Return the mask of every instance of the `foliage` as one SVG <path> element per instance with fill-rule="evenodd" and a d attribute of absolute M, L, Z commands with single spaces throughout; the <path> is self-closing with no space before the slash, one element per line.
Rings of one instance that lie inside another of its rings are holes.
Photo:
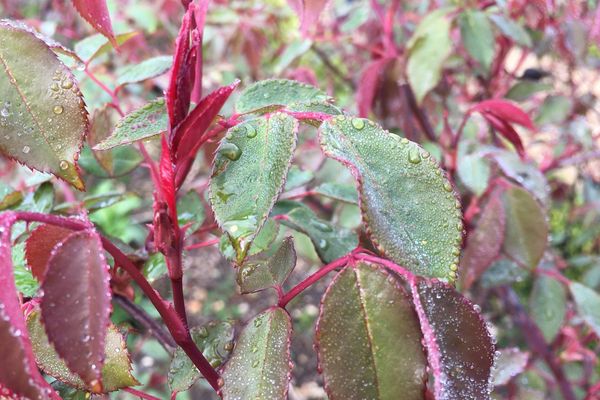
<path fill-rule="evenodd" d="M 307 341 L 306 326 L 314 327 L 314 359 L 323 382 L 320 399 L 592 399 L 600 395 L 600 206 L 599 143 L 597 103 L 600 50 L 600 8 L 596 2 L 526 2 L 464 1 L 428 3 L 372 0 L 211 1 L 8 1 L 1 2 L 0 41 L 0 166 L 0 398 L 75 399 L 107 394 L 112 398 L 161 398 L 286 399 L 290 391 L 299 399 L 306 382 L 317 378 L 303 366 L 296 341 Z M 319 308 L 309 303 L 315 294 L 320 300 Z"/>

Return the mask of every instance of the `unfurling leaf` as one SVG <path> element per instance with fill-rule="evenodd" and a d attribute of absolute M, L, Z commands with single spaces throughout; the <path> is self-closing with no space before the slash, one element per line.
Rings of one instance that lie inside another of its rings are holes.
<path fill-rule="evenodd" d="M 250 120 L 229 130 L 227 135 L 220 144 L 214 164 L 210 185 L 210 202 L 219 226 L 227 233 L 237 254 L 237 262 L 241 263 L 245 257 L 250 245 L 267 218 L 284 185 L 295 147 L 298 124 L 292 117 L 278 112 L 269 116 Z"/>
<path fill-rule="evenodd" d="M 64 360 L 60 358 L 49 341 L 41 321 L 39 310 L 35 310 L 27 316 L 27 328 L 30 335 L 37 364 L 47 374 L 65 383 L 82 390 L 90 390 L 94 389 L 85 384 L 78 375 L 69 370 Z M 132 365 L 124 338 L 115 326 L 111 324 L 107 329 L 106 340 L 104 351 L 105 359 L 102 369 L 102 377 L 103 391 L 108 392 L 126 387 L 140 385 L 131 373 Z"/>
<path fill-rule="evenodd" d="M 233 349 L 234 331 L 234 327 L 232 321 L 215 322 L 213 321 L 201 327 L 195 327 L 190 330 L 190 333 L 194 342 L 203 353 L 205 357 L 215 369 L 225 362 Z M 178 347 L 172 359 L 168 375 L 168 380 L 171 391 L 176 392 L 181 392 L 189 389 L 201 377 L 200 373 L 189 358 L 182 349 Z"/>
<path fill-rule="evenodd" d="M 59 356 L 64 359 L 69 369 L 75 373 L 94 391 L 102 391 L 101 373 L 104 363 L 107 328 L 109 324 L 110 302 L 109 273 L 99 236 L 92 229 L 73 233 L 55 247 L 49 260 L 42 288 L 44 292 L 41 308 L 42 319 L 49 339 L 54 346 Z"/>
<path fill-rule="evenodd" d="M 416 313 L 407 294 L 395 279 L 378 266 L 361 263 L 354 267 L 347 267 L 335 277 L 322 300 L 315 341 L 329 399 L 353 400 L 358 399 L 380 400 L 395 399 L 422 400 L 425 387 L 427 363 L 421 343 L 421 334 Z"/>
<path fill-rule="evenodd" d="M 14 214 L 7 212 L 0 215 L 0 350 L 0 394 L 8 396 L 23 397 L 31 399 L 45 399 L 60 400 L 59 396 L 54 392 L 38 371 L 35 361 L 17 293 L 13 277 L 13 267 L 11 253 L 11 227 L 15 220 Z"/>
<path fill-rule="evenodd" d="M 165 106 L 165 102 L 163 98 L 159 98 L 128 114 L 119 121 L 111 135 L 93 147 L 94 150 L 106 150 L 114 147 L 133 143 L 137 141 L 150 138 L 159 135 L 167 130 L 168 126 L 168 119 Z"/>
<path fill-rule="evenodd" d="M 320 90 L 312 86 L 296 81 L 281 79 L 270 79 L 257 82 L 247 87 L 241 94 L 235 104 L 236 111 L 241 114 L 252 113 L 264 113 L 268 112 L 291 105 L 297 108 L 301 104 L 316 102 L 323 102 L 327 103 L 331 101 L 330 97 Z"/>
<path fill-rule="evenodd" d="M 280 308 L 271 308 L 257 316 L 245 327 L 236 343 L 232 356 L 225 366 L 222 376 L 224 384 L 221 392 L 224 400 L 238 400 L 257 399 L 286 400 L 291 372 L 291 366 L 289 350 L 291 338 L 291 320 L 286 311 Z"/>
<path fill-rule="evenodd" d="M 116 48 L 118 46 L 113 32 L 110 17 L 106 3 L 106 0 L 72 0 L 75 7 L 82 17 L 99 32 L 110 40 Z"/>
<path fill-rule="evenodd" d="M 76 164 L 80 148 L 88 126 L 87 112 L 81 94 L 69 69 L 60 62 L 48 45 L 31 33 L 0 22 L 0 59 L 4 65 L 0 74 L 0 91 L 3 97 L 0 107 L 0 152 L 30 167 L 43 172 L 50 172 L 63 179 L 78 189 L 83 190 L 84 184 L 80 177 Z"/>
<path fill-rule="evenodd" d="M 368 120 L 338 116 L 324 123 L 320 128 L 321 147 L 327 156 L 339 161 L 351 170 L 359 186 L 359 202 L 368 233 L 378 248 L 397 263 L 420 275 L 454 280 L 463 229 L 459 202 L 451 184 L 428 152 L 409 140 L 387 132 Z"/>
<path fill-rule="evenodd" d="M 468 300 L 448 285 L 438 281 L 427 281 L 423 280 L 411 284 L 413 297 L 420 321 L 428 354 L 429 364 L 433 371 L 436 400 L 474 399 L 482 400 L 490 399 L 490 382 L 495 353 L 494 342 L 478 309 Z"/>
<path fill-rule="evenodd" d="M 287 237 L 275 253 L 270 257 L 265 259 L 261 254 L 257 255 L 257 259 L 250 259 L 243 265 L 238 268 L 237 277 L 237 281 L 240 287 L 242 293 L 250 293 L 259 291 L 271 287 L 280 287 L 286 280 L 296 264 L 296 254 L 293 243 L 292 237 Z"/>

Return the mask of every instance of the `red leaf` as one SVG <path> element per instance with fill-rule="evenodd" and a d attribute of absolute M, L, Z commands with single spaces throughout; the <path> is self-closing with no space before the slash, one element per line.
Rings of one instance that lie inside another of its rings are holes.
<path fill-rule="evenodd" d="M 524 157 L 525 151 L 523 144 L 519 135 L 511 125 L 505 121 L 496 117 L 495 115 L 491 114 L 483 114 L 492 127 L 514 145 L 517 151 L 521 157 Z"/>
<path fill-rule="evenodd" d="M 381 76 L 391 59 L 392 58 L 383 58 L 371 62 L 362 72 L 359 85 L 357 92 L 357 99 L 359 114 L 362 117 L 368 117 L 368 115 L 374 102 L 375 96 L 380 84 L 380 80 Z"/>
<path fill-rule="evenodd" d="M 41 314 L 47 335 L 60 357 L 64 359 L 69 369 L 81 377 L 84 382 L 96 391 L 102 391 L 101 374 L 105 352 L 105 341 L 111 308 L 111 297 L 109 283 L 109 273 L 99 236 L 92 229 L 72 233 L 54 249 L 50 258 L 42 286 L 44 294 L 41 304 Z"/>
<path fill-rule="evenodd" d="M 12 396 L 33 399 L 60 399 L 40 374 L 37 368 L 35 361 L 18 297 L 14 281 L 11 251 L 11 227 L 14 221 L 14 214 L 8 212 L 0 215 L 0 362 L 0 395 L 8 397 Z"/>
<path fill-rule="evenodd" d="M 176 219 L 176 215 L 173 214 L 176 209 L 175 173 L 172 158 L 172 154 L 166 138 L 163 134 L 161 141 L 161 157 L 159 167 L 159 175 L 162 200 L 167 204 L 172 217 Z"/>
<path fill-rule="evenodd" d="M 502 202 L 497 192 L 493 192 L 482 213 L 478 221 L 475 229 L 471 232 L 467 238 L 467 244 L 461 262 L 461 277 L 463 289 L 466 290 L 483 274 L 499 254 L 503 244 L 505 228 L 505 214 Z"/>
<path fill-rule="evenodd" d="M 82 17 L 87 21 L 99 32 L 108 38 L 116 49 L 118 46 L 112 28 L 112 26 L 108 10 L 105 0 L 73 0 L 73 4 Z"/>
<path fill-rule="evenodd" d="M 166 94 L 167 112 L 168 112 L 171 131 L 184 119 L 188 112 L 190 104 L 191 93 L 193 88 L 196 59 L 196 50 L 197 38 L 192 42 L 192 19 L 195 8 L 192 2 L 183 18 L 181 27 L 176 41 L 174 58 L 170 81 Z"/>
<path fill-rule="evenodd" d="M 420 280 L 411 282 L 414 303 L 420 320 L 429 361 L 435 380 L 435 398 L 440 400 L 455 399 L 476 399 L 485 400 L 490 398 L 489 393 L 490 377 L 494 361 L 495 347 L 485 322 L 471 302 L 447 284 L 439 281 Z"/>
<path fill-rule="evenodd" d="M 30 268 L 33 275 L 39 282 L 43 281 L 47 265 L 52 251 L 56 245 L 73 232 L 69 229 L 53 225 L 41 225 L 33 231 L 27 240 L 25 247 L 25 254 L 27 263 Z"/>
<path fill-rule="evenodd" d="M 203 142 L 203 137 L 225 102 L 240 82 L 237 79 L 235 82 L 227 86 L 222 87 L 214 91 L 201 100 L 199 104 L 194 109 L 181 123 L 174 133 L 171 148 L 174 153 L 177 164 L 189 157 L 194 157 L 199 147 Z"/>
<path fill-rule="evenodd" d="M 191 101 L 195 103 L 199 103 L 202 97 L 203 59 L 202 47 L 203 37 L 203 32 L 208 8 L 209 0 L 200 0 L 195 13 L 195 19 L 196 29 L 199 34 L 198 47 L 195 66 L 195 74 L 194 87 L 191 96 Z"/>
<path fill-rule="evenodd" d="M 479 103 L 471 108 L 470 112 L 479 112 L 487 118 L 486 115 L 492 115 L 506 123 L 506 122 L 515 123 L 534 131 L 536 128 L 528 115 L 520 108 L 514 104 L 508 101 L 500 99 L 492 99 L 490 100 L 486 100 Z"/>
<path fill-rule="evenodd" d="M 288 0 L 289 5 L 294 9 L 300 18 L 301 26 L 301 30 L 303 34 L 307 33 L 308 29 L 312 27 L 318 20 L 322 12 L 328 4 L 330 0 Z"/>

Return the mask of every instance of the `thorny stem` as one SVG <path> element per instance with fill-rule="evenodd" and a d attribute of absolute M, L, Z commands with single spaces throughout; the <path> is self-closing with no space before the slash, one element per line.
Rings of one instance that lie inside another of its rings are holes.
<path fill-rule="evenodd" d="M 219 391 L 219 375 L 206 359 L 193 341 L 186 325 L 172 305 L 163 299 L 160 295 L 150 284 L 138 269 L 136 265 L 107 238 L 100 236 L 104 248 L 114 259 L 117 264 L 127 272 L 138 285 L 156 308 L 176 343 L 181 347 L 215 391 Z M 68 218 L 47 214 L 31 212 L 15 212 L 14 214 L 18 220 L 29 222 L 38 222 L 45 223 L 79 231 L 90 227 L 86 222 Z"/>

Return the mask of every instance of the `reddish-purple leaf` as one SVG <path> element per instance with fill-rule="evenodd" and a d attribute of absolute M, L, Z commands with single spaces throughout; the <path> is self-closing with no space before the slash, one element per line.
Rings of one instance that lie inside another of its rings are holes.
<path fill-rule="evenodd" d="M 485 271 L 497 257 L 503 245 L 505 228 L 505 214 L 503 205 L 501 199 L 494 191 L 484 207 L 475 229 L 471 232 L 467 238 L 467 244 L 461 260 L 461 279 L 463 289 L 468 289 Z"/>
<path fill-rule="evenodd" d="M 159 180 L 162 199 L 168 206 L 170 212 L 174 212 L 176 209 L 176 192 L 174 184 L 175 174 L 170 147 L 167 142 L 166 136 L 163 135 L 161 141 L 161 155 L 159 167 Z"/>
<path fill-rule="evenodd" d="M 195 14 L 195 18 L 196 30 L 199 36 L 198 41 L 198 47 L 195 66 L 195 76 L 194 85 L 191 96 L 191 101 L 198 104 L 202 98 L 203 58 L 202 47 L 203 37 L 203 33 L 209 2 L 211 0 L 199 0 Z"/>
<path fill-rule="evenodd" d="M 35 361 L 18 297 L 14 281 L 11 251 L 11 227 L 15 219 L 13 213 L 5 213 L 0 216 L 0 397 L 38 399 L 60 399 L 39 373 Z"/>
<path fill-rule="evenodd" d="M 475 399 L 485 400 L 490 398 L 492 367 L 494 363 L 495 347 L 493 340 L 477 307 L 446 283 L 434 280 L 420 280 L 411 282 L 414 303 L 420 320 L 429 361 L 434 376 L 435 400 Z"/>
<path fill-rule="evenodd" d="M 25 249 L 25 253 L 27 264 L 31 270 L 32 274 L 39 282 L 43 281 L 49 258 L 54 247 L 72 233 L 72 230 L 54 225 L 41 225 L 32 232 L 26 242 Z"/>
<path fill-rule="evenodd" d="M 362 117 L 367 117 L 370 111 L 376 95 L 382 75 L 389 62 L 393 59 L 390 58 L 382 58 L 384 59 L 379 59 L 372 62 L 366 67 L 362 73 L 357 93 L 357 99 L 359 114 Z"/>
<path fill-rule="evenodd" d="M 512 126 L 512 125 L 501 119 L 492 114 L 484 113 L 483 115 L 493 128 L 503 136 L 510 142 L 514 145 L 519 155 L 522 157 L 525 155 L 525 150 L 523 144 L 519 135 L 516 131 Z"/>
<path fill-rule="evenodd" d="M 171 148 L 174 153 L 177 164 L 189 157 L 194 157 L 200 146 L 204 141 L 203 139 L 208 128 L 211 124 L 226 101 L 239 83 L 239 79 L 227 86 L 224 86 L 214 91 L 202 99 L 189 115 L 184 119 L 176 130 L 173 137 Z"/>
<path fill-rule="evenodd" d="M 115 48 L 118 47 L 112 28 L 112 26 L 108 10 L 105 0 L 73 0 L 73 4 L 82 17 L 92 25 L 96 30 L 109 39 Z"/>
<path fill-rule="evenodd" d="M 303 34 L 306 34 L 309 29 L 318 22 L 319 17 L 328 4 L 330 0 L 288 0 L 289 5 L 295 10 L 299 17 L 301 24 L 301 30 Z"/>
<path fill-rule="evenodd" d="M 102 391 L 101 374 L 105 353 L 105 341 L 109 320 L 111 297 L 109 283 L 109 273 L 100 239 L 92 229 L 73 233 L 55 247 L 50 258 L 42 286 L 44 293 L 41 305 L 42 320 L 45 326 L 48 337 L 60 357 L 64 359 L 69 369 L 78 375 L 90 387 L 95 391 Z"/>
<path fill-rule="evenodd" d="M 175 45 L 175 51 L 172 68 L 170 82 L 166 92 L 166 97 L 167 109 L 171 131 L 184 119 L 188 112 L 190 104 L 191 94 L 193 88 L 195 67 L 197 54 L 196 53 L 197 37 L 192 40 L 192 20 L 195 8 L 192 2 L 183 18 L 181 27 Z"/>
<path fill-rule="evenodd" d="M 479 112 L 485 115 L 486 114 L 492 115 L 505 122 L 515 123 L 531 130 L 535 130 L 535 126 L 530 118 L 521 108 L 509 101 L 500 99 L 493 99 L 489 100 L 486 100 L 479 103 L 471 108 L 471 112 Z"/>

